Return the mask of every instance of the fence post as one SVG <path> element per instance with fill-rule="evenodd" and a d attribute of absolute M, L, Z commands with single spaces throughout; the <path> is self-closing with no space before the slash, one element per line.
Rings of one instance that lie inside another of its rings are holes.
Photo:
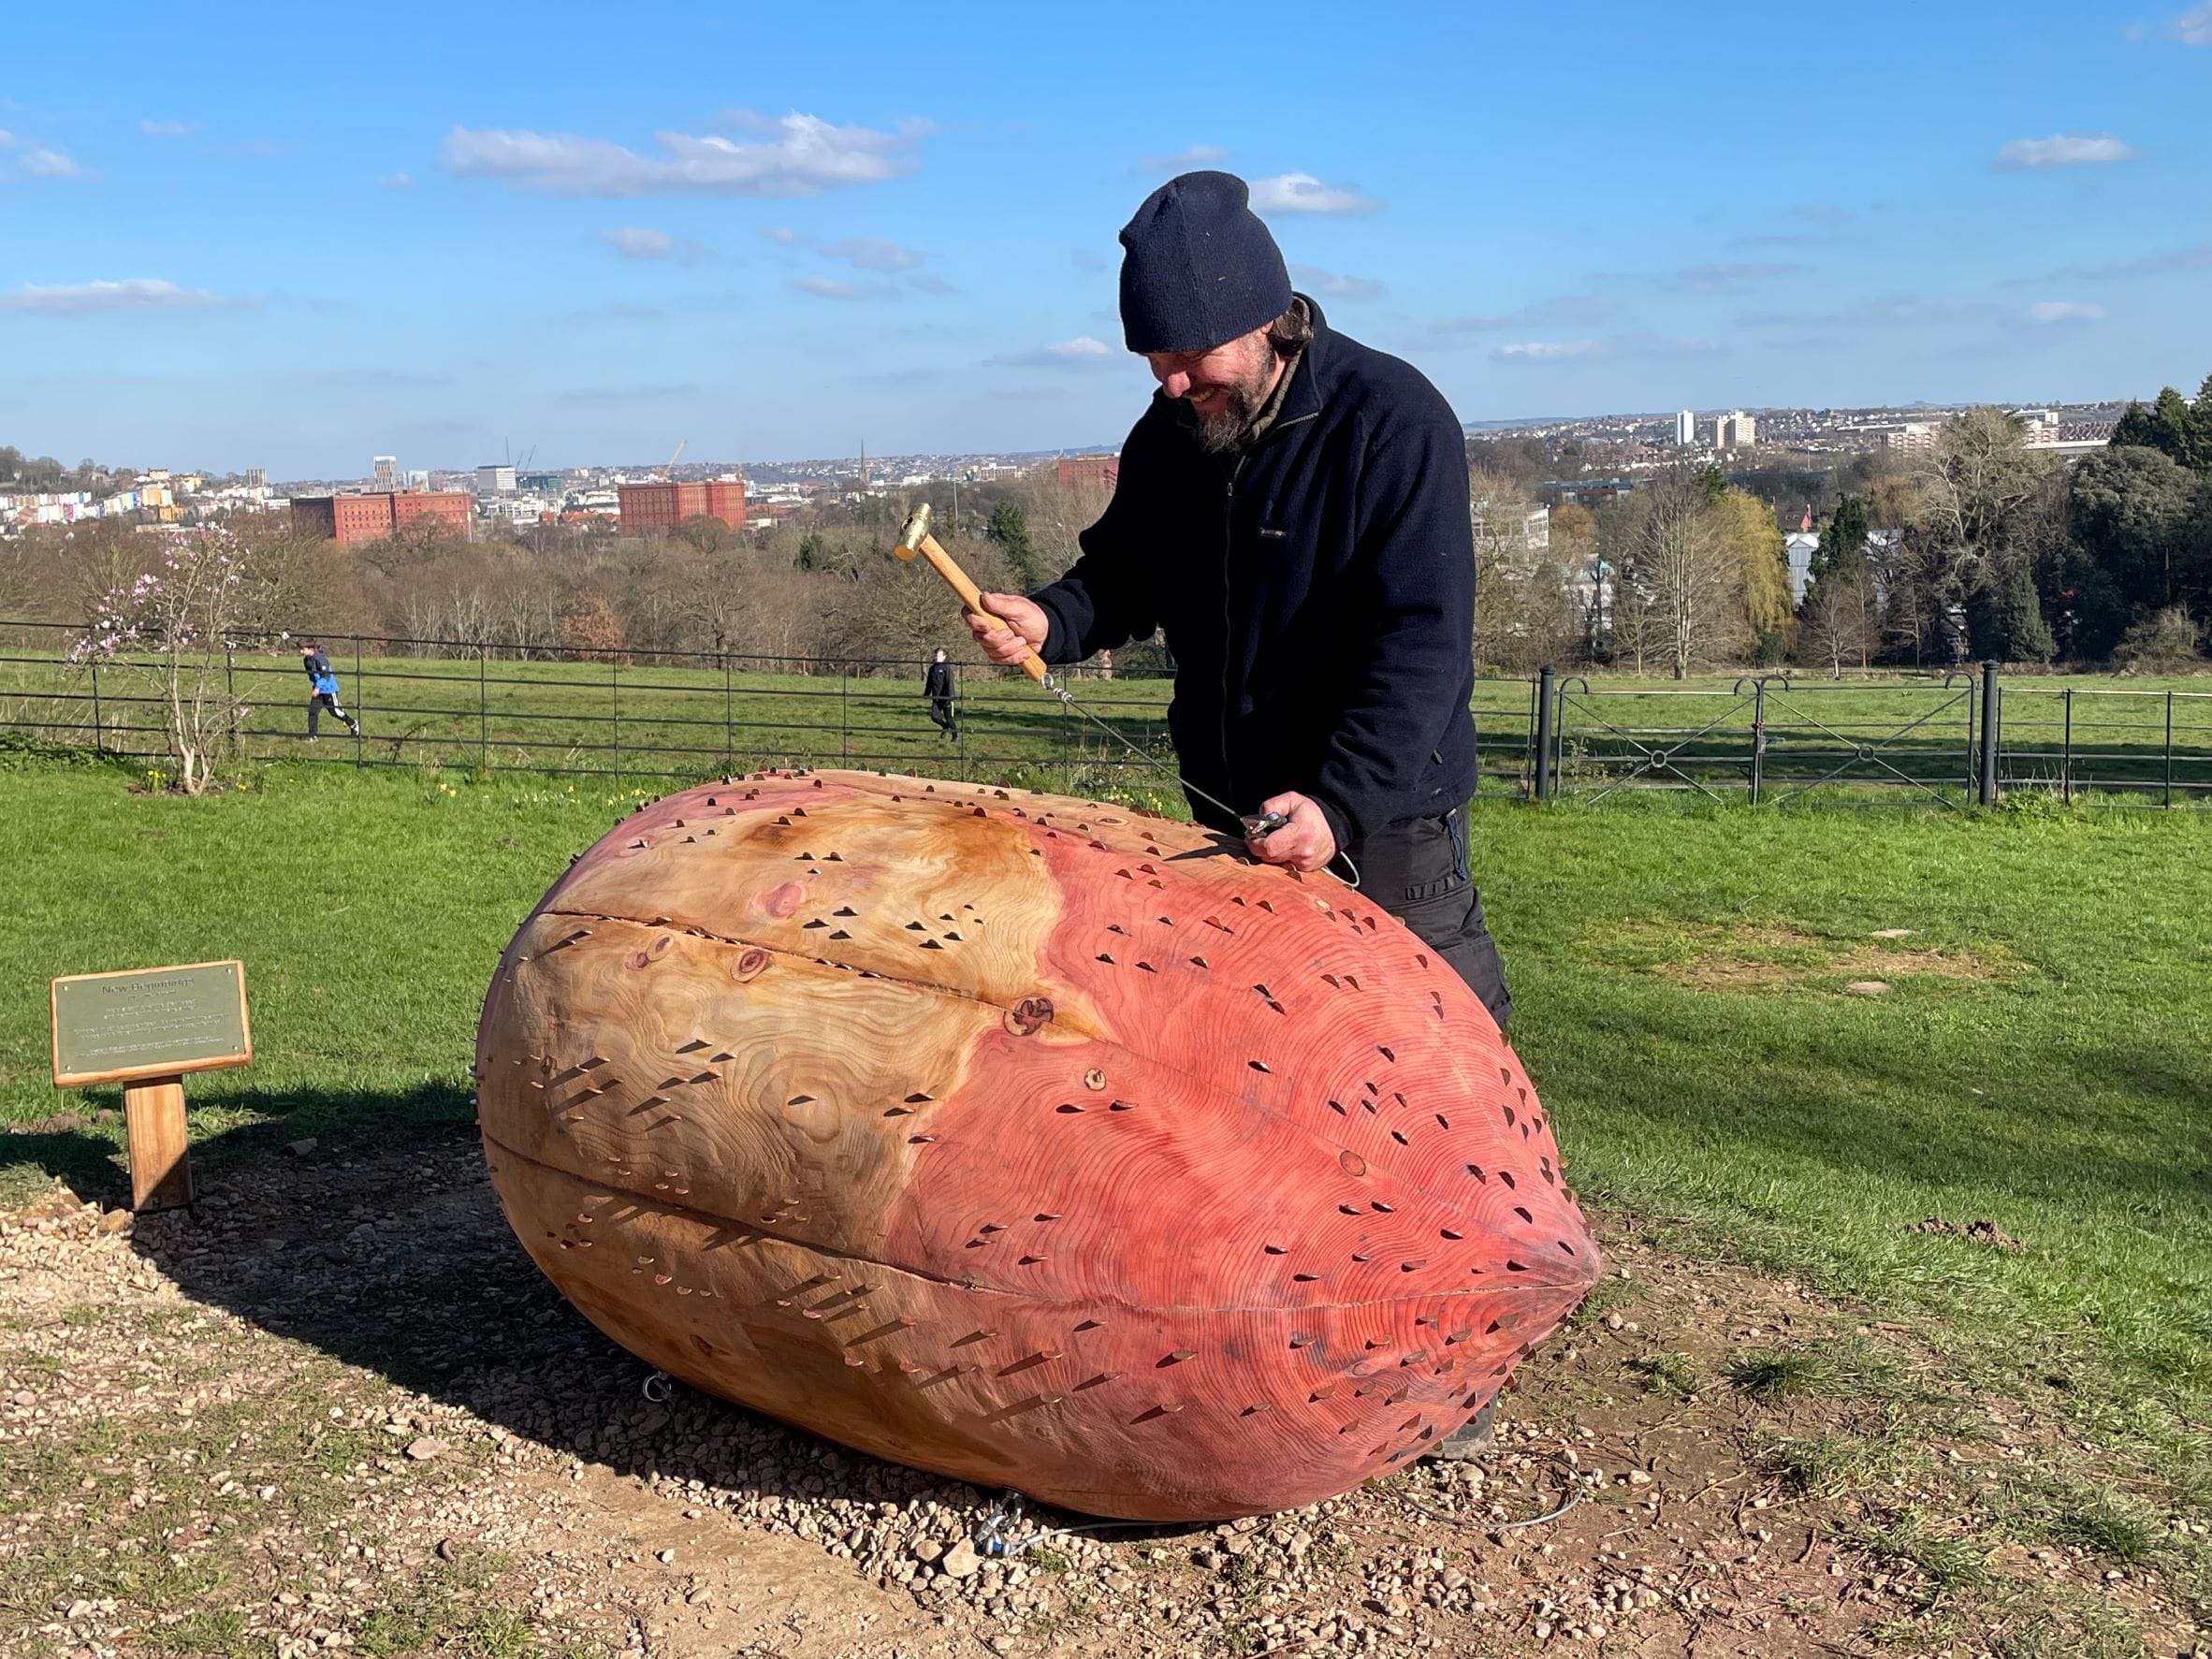
<path fill-rule="evenodd" d="M 1754 705 L 1753 733 L 1754 746 L 1751 771 L 1749 804 L 1754 807 L 1759 804 L 1763 781 L 1763 764 L 1766 736 L 1764 725 L 1764 676 L 1754 682 Z"/>
<path fill-rule="evenodd" d="M 619 662 L 610 664 L 612 694 L 612 739 L 614 780 L 618 793 L 621 786 L 622 767 L 621 737 L 619 724 Z"/>
<path fill-rule="evenodd" d="M 2164 784 L 2162 805 L 2169 808 L 2173 805 L 2173 766 L 2174 763 L 2173 728 L 2174 692 L 2169 689 L 2165 694 L 2164 766 Z"/>
<path fill-rule="evenodd" d="M 725 749 L 725 775 L 734 775 L 735 771 L 734 756 L 733 691 L 730 660 L 727 652 L 720 652 L 724 685 Z"/>
<path fill-rule="evenodd" d="M 849 694 L 849 665 L 840 665 L 840 760 L 850 760 Z"/>
<path fill-rule="evenodd" d="M 479 641 L 477 648 L 479 665 L 479 715 L 480 739 L 479 769 L 484 775 L 488 776 L 488 734 L 487 661 L 487 646 Z"/>
<path fill-rule="evenodd" d="M 362 769 L 365 764 L 361 723 L 357 716 L 367 711 L 363 696 L 364 683 L 362 674 L 361 638 L 357 634 L 354 638 L 354 689 L 356 699 L 357 721 L 352 735 L 356 752 L 355 758 L 357 770 Z"/>
<path fill-rule="evenodd" d="M 1995 659 L 1986 659 L 1982 664 L 1982 701 L 1980 726 L 1978 804 L 1986 808 L 1996 805 L 1999 793 L 1999 751 L 2001 726 L 1998 703 L 1998 681 L 2000 665 Z"/>
<path fill-rule="evenodd" d="M 105 753 L 104 722 L 99 687 L 98 662 L 95 656 L 91 662 L 92 695 L 95 716 L 95 753 Z"/>
<path fill-rule="evenodd" d="M 1537 801 L 1548 801 L 1552 794 L 1551 763 L 1555 675 L 1554 665 L 1548 663 L 1542 666 L 1539 676 L 1536 706 L 1535 796 Z"/>
<path fill-rule="evenodd" d="M 1538 683 L 1533 678 L 1529 681 L 1530 696 L 1524 728 L 1522 787 L 1522 797 L 1527 798 L 1533 793 L 1534 780 L 1533 757 L 1535 750 L 1535 735 L 1537 720 Z"/>
<path fill-rule="evenodd" d="M 2073 687 L 2063 688 L 2063 722 L 2061 765 L 2062 802 L 2071 806 L 2071 736 Z"/>

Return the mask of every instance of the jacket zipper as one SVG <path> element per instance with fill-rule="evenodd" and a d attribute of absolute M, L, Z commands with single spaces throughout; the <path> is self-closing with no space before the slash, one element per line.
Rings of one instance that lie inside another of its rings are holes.
<path fill-rule="evenodd" d="M 1220 662 L 1220 689 L 1218 720 L 1218 735 L 1223 779 L 1228 787 L 1225 792 L 1235 797 L 1236 781 L 1230 763 L 1229 735 L 1230 661 L 1233 633 L 1230 584 L 1234 534 L 1233 519 L 1235 485 L 1246 457 L 1240 452 L 1231 463 L 1226 480 L 1225 531 L 1222 560 L 1223 579 L 1222 618 L 1224 633 Z"/>
<path fill-rule="evenodd" d="M 1236 482 L 1250 452 L 1239 451 L 1230 464 L 1225 481 L 1226 510 L 1223 553 L 1223 586 L 1222 615 L 1224 636 L 1221 656 L 1219 709 L 1217 735 L 1222 763 L 1222 776 L 1233 797 L 1237 783 L 1230 764 L 1228 729 L 1230 715 L 1230 654 L 1233 637 L 1230 586 L 1231 560 L 1234 545 L 1234 501 Z M 1311 413 L 1278 422 L 1261 440 L 1262 444 L 1273 439 L 1282 429 L 1317 418 Z"/>

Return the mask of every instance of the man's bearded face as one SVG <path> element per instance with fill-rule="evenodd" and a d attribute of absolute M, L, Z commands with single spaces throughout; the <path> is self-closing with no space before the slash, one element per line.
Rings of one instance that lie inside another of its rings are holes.
<path fill-rule="evenodd" d="M 1273 390 L 1278 362 L 1263 328 L 1204 353 L 1146 354 L 1149 366 L 1167 395 L 1187 401 L 1197 418 L 1200 442 L 1208 451 L 1220 452 L 1236 446 Z"/>

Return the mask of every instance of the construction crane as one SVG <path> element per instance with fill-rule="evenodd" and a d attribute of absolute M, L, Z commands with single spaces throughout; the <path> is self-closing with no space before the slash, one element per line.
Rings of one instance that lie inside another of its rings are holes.
<path fill-rule="evenodd" d="M 673 468 L 688 444 L 688 440 L 680 440 L 662 470 L 662 477 L 664 481 L 671 477 Z"/>

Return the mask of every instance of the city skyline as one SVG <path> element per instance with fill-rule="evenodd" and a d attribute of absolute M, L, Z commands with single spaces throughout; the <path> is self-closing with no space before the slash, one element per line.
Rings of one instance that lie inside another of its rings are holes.
<path fill-rule="evenodd" d="M 621 32 L 588 7 L 553 6 L 513 34 L 508 12 L 402 7 L 370 52 L 339 18 L 298 18 L 280 35 L 257 10 L 182 36 L 144 7 L 108 7 L 114 26 L 158 46 L 87 65 L 80 20 L 35 15 L 13 24 L 15 74 L 1 100 L 0 439 L 36 451 L 308 477 L 357 477 L 371 455 L 458 470 L 531 451 L 542 467 L 691 454 L 771 458 L 874 452 L 1031 452 L 1116 444 L 1151 389 L 1114 320 L 1114 233 L 1147 190 L 1177 167 L 1217 164 L 1244 175 L 1304 289 L 1347 331 L 1416 362 L 1472 424 L 1564 412 L 2093 400 L 2193 385 L 2212 357 L 2203 107 L 2212 98 L 2212 0 L 2098 14 L 2045 3 L 1939 17 L 1887 0 L 1833 19 L 1714 6 L 1666 38 L 1624 6 L 1572 21 L 1407 7 L 1346 32 L 1323 8 L 1291 6 L 1261 43 L 1229 22 L 1159 7 L 1080 22 L 991 7 L 964 12 L 962 27 L 863 6 L 825 38 L 814 14 L 778 7 L 738 24 L 684 5 L 626 12 Z M 1695 108 L 1713 143 L 1684 146 L 1681 112 Z M 1302 92 L 1302 47 L 1329 73 Z"/>

